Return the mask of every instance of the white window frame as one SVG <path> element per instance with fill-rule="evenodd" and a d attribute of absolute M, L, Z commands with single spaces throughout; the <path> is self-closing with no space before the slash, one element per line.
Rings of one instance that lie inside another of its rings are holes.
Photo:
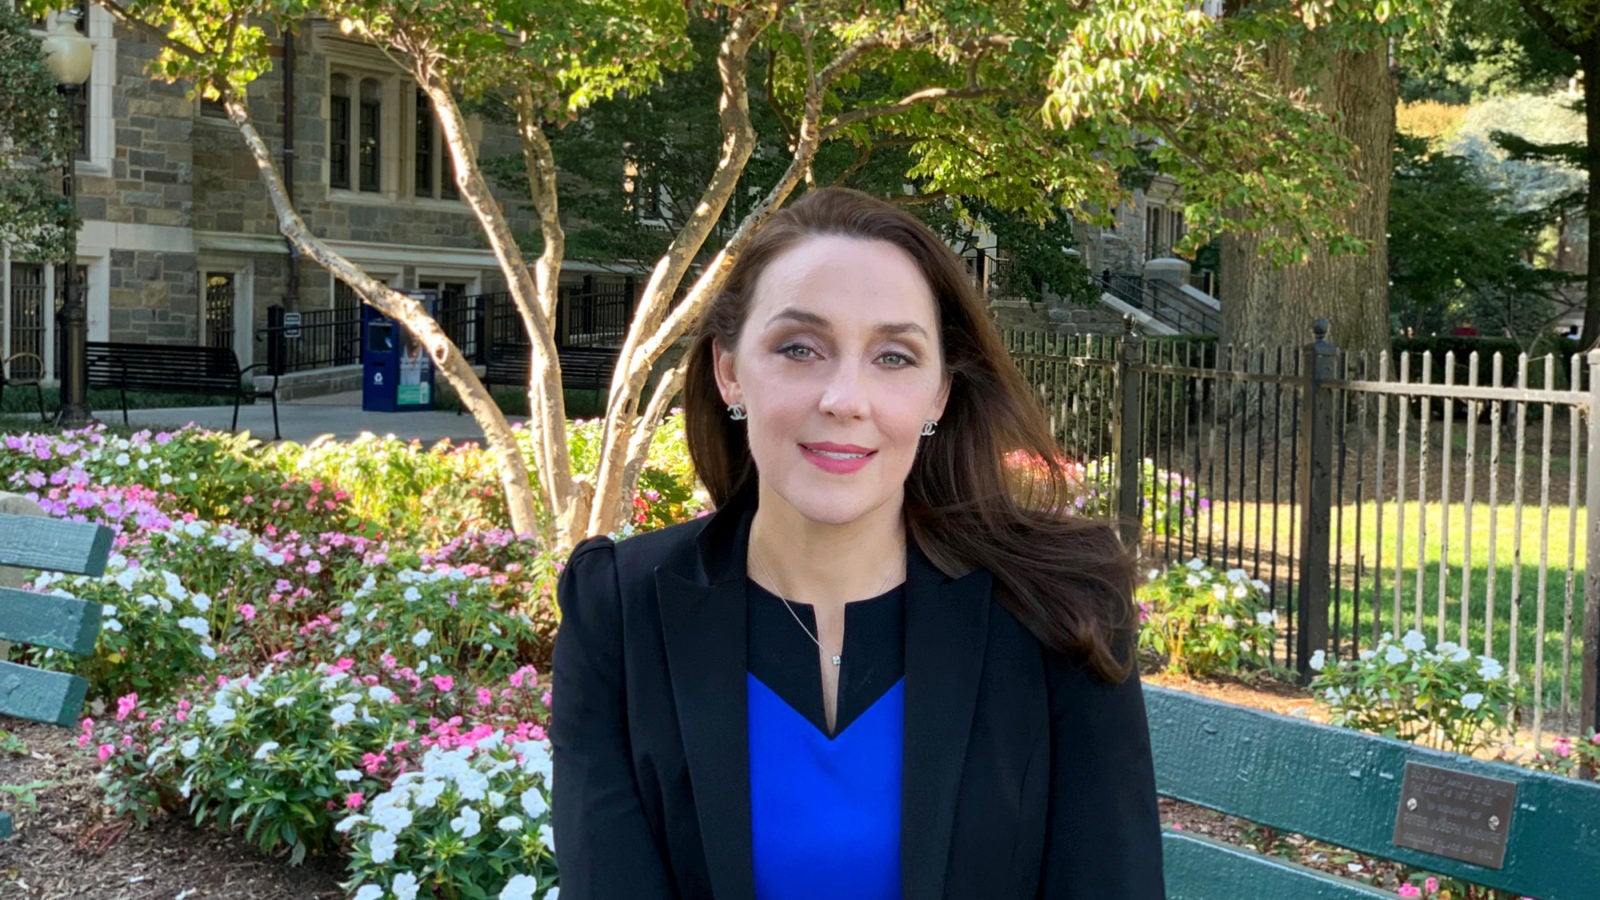
<path fill-rule="evenodd" d="M 207 346 L 206 281 L 210 275 L 229 275 L 233 277 L 234 291 L 233 318 L 231 325 L 233 333 L 233 349 L 242 368 L 252 365 L 254 358 L 254 262 L 203 259 L 197 269 L 198 345 Z"/>

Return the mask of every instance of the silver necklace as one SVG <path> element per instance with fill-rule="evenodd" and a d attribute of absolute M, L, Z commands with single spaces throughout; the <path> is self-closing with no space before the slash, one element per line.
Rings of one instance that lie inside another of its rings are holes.
<path fill-rule="evenodd" d="M 805 634 L 818 648 L 819 652 L 823 649 L 818 636 L 807 628 L 794 609 L 792 604 L 780 593 L 775 590 L 775 594 Z M 754 560 L 767 581 L 777 588 L 777 584 L 762 560 L 751 553 L 750 557 Z M 889 573 L 874 596 L 883 595 L 895 573 L 896 569 L 892 567 Z M 842 654 L 835 654 L 831 656 L 831 664 L 837 667 L 842 664 Z"/>

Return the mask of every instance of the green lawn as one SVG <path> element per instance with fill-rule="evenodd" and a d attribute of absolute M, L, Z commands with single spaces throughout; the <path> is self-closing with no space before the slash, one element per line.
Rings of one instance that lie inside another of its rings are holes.
<path fill-rule="evenodd" d="M 1476 654 L 1488 653 L 1518 671 L 1533 690 L 1536 671 L 1543 674 L 1539 689 L 1547 708 L 1560 708 L 1565 673 L 1567 695 L 1575 705 L 1578 691 L 1585 545 L 1585 511 L 1579 507 L 1575 515 L 1565 506 L 1550 506 L 1547 532 L 1542 526 L 1541 511 L 1536 504 L 1524 507 L 1520 525 L 1510 503 L 1494 508 L 1494 561 L 1490 564 L 1491 509 L 1484 503 L 1471 507 L 1470 537 L 1465 505 L 1456 504 L 1383 504 L 1380 536 L 1378 503 L 1348 504 L 1335 510 L 1335 525 L 1343 556 L 1338 581 L 1338 625 L 1343 647 L 1349 646 L 1359 576 L 1359 614 L 1354 621 L 1363 647 L 1371 645 L 1373 630 L 1401 632 L 1419 627 L 1431 643 L 1440 638 L 1442 580 L 1443 588 L 1443 639 L 1462 643 L 1462 596 L 1467 596 L 1466 646 Z M 1214 529 L 1218 539 L 1227 516 L 1227 532 L 1253 549 L 1259 531 L 1262 558 L 1269 556 L 1274 512 L 1277 516 L 1277 547 L 1294 553 L 1290 527 L 1295 510 L 1287 505 L 1260 504 L 1258 528 L 1256 503 L 1214 505 L 1209 525 L 1204 515 L 1198 525 Z M 1395 618 L 1397 559 L 1400 617 Z M 1542 630 L 1539 621 L 1541 583 L 1544 587 Z M 1548 561 L 1544 579 L 1540 577 L 1541 554 Z M 1493 612 L 1485 616 L 1491 595 L 1491 571 Z M 1441 580 L 1440 559 L 1447 563 Z"/>

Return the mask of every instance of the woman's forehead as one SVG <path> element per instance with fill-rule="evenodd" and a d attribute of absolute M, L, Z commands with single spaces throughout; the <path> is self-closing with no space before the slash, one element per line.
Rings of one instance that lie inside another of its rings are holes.
<path fill-rule="evenodd" d="M 919 265 L 906 251 L 887 241 L 835 235 L 818 235 L 805 238 L 772 259 L 757 280 L 746 324 L 762 329 L 788 321 L 820 327 L 866 326 L 894 331 L 936 332 L 938 313 L 931 288 Z"/>

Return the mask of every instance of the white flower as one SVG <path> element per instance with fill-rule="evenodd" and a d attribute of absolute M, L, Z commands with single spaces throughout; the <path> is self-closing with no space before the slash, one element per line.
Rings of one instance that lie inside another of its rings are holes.
<path fill-rule="evenodd" d="M 192 605 L 197 611 L 204 612 L 208 611 L 211 605 L 211 601 L 208 595 L 204 593 L 193 593 L 189 598 Z"/>
<path fill-rule="evenodd" d="M 216 660 L 216 651 L 208 644 L 202 644 L 199 649 L 202 656 L 209 660 Z"/>
<path fill-rule="evenodd" d="M 395 877 L 390 888 L 398 900 L 415 900 L 418 894 L 419 882 L 416 876 L 410 872 L 403 872 Z"/>
<path fill-rule="evenodd" d="M 131 457 L 125 452 L 118 454 L 113 461 L 118 466 L 127 466 L 131 461 Z"/>
<path fill-rule="evenodd" d="M 356 613 L 357 609 L 356 605 L 352 601 L 347 601 L 341 606 L 339 611 L 342 617 L 348 617 L 352 616 Z"/>
<path fill-rule="evenodd" d="M 201 637 L 209 636 L 209 625 L 207 621 L 198 617 L 184 617 L 179 619 L 177 623 L 179 627 L 190 631 Z"/>
<path fill-rule="evenodd" d="M 1235 584 L 1231 590 L 1232 594 L 1235 598 L 1242 599 L 1248 596 L 1249 590 L 1243 583 L 1239 584 Z"/>
<path fill-rule="evenodd" d="M 362 886 L 359 891 L 355 894 L 352 900 L 381 900 L 384 896 L 384 891 L 380 886 L 370 883 Z"/>
<path fill-rule="evenodd" d="M 208 721 L 215 726 L 219 726 L 224 725 L 232 721 L 237 717 L 237 713 L 230 707 L 219 704 L 211 707 L 207 712 Z"/>
<path fill-rule="evenodd" d="M 414 801 L 417 806 L 424 809 L 432 807 L 437 801 L 444 789 L 445 785 L 443 781 L 436 779 L 424 781 L 416 791 Z"/>
<path fill-rule="evenodd" d="M 349 703 L 345 703 L 336 707 L 330 711 L 330 716 L 333 722 L 337 725 L 346 725 L 353 721 L 356 714 L 354 705 Z"/>
<path fill-rule="evenodd" d="M 262 744 L 255 753 L 253 758 L 258 761 L 266 760 L 269 754 L 280 748 L 280 744 L 275 741 L 267 741 Z"/>
<path fill-rule="evenodd" d="M 1198 576 L 1193 574 L 1189 574 L 1185 580 L 1186 586 L 1193 588 L 1201 587 L 1202 581 Z"/>
<path fill-rule="evenodd" d="M 1243 569 L 1235 568 L 1226 571 L 1225 576 L 1230 583 L 1237 584 L 1248 580 L 1248 575 Z"/>
<path fill-rule="evenodd" d="M 359 781 L 362 777 L 362 771 L 354 769 L 337 770 L 334 774 L 337 780 L 344 782 L 352 782 Z"/>
<path fill-rule="evenodd" d="M 376 685 L 369 688 L 368 695 L 372 701 L 382 703 L 387 702 L 395 696 L 393 691 L 380 685 Z"/>
<path fill-rule="evenodd" d="M 521 819 L 514 815 L 509 815 L 500 819 L 497 823 L 497 827 L 501 832 L 514 833 L 522 830 L 523 824 Z"/>
<path fill-rule="evenodd" d="M 1483 694 L 1476 692 L 1471 692 L 1462 696 L 1461 701 L 1462 705 L 1469 711 L 1478 709 L 1481 705 L 1484 699 Z"/>
<path fill-rule="evenodd" d="M 373 834 L 370 843 L 370 855 L 373 863 L 381 865 L 392 861 L 397 851 L 397 840 L 395 834 L 386 830 L 381 830 Z M 381 896 L 382 892 L 380 890 L 377 896 Z"/>
<path fill-rule="evenodd" d="M 386 806 L 381 809 L 374 808 L 372 820 L 382 830 L 391 834 L 395 834 L 410 826 L 413 820 L 413 815 L 409 810 L 394 806 Z"/>
<path fill-rule="evenodd" d="M 1228 588 L 1224 585 L 1219 583 L 1212 586 L 1212 593 L 1215 598 L 1219 600 L 1226 600 L 1228 593 Z"/>
<path fill-rule="evenodd" d="M 1410 630 L 1404 636 L 1401 643 L 1405 650 L 1412 652 L 1420 652 L 1426 648 L 1426 641 L 1423 635 L 1419 632 L 1415 630 Z"/>
<path fill-rule="evenodd" d="M 553 829 L 549 824 L 544 824 L 539 827 L 539 838 L 541 843 L 553 852 L 555 852 L 556 845 L 555 845 Z"/>
<path fill-rule="evenodd" d="M 426 646 L 433 636 L 431 631 L 426 628 L 422 628 L 412 637 L 411 641 L 416 647 L 421 648 Z"/>
<path fill-rule="evenodd" d="M 1480 664 L 1478 671 L 1479 677 L 1488 680 L 1494 680 L 1500 678 L 1504 672 L 1502 665 L 1492 657 L 1484 656 L 1479 657 Z"/>
<path fill-rule="evenodd" d="M 199 737 L 192 737 L 182 742 L 180 746 L 180 752 L 183 757 L 191 759 L 197 755 L 201 743 Z"/>
<path fill-rule="evenodd" d="M 339 833 L 347 833 L 358 825 L 369 820 L 367 816 L 357 814 L 353 814 L 344 818 L 339 821 L 334 830 Z"/>
<path fill-rule="evenodd" d="M 406 588 L 403 594 L 403 599 L 408 602 L 415 602 L 420 600 L 421 596 L 420 592 L 414 585 Z"/>
<path fill-rule="evenodd" d="M 456 779 L 457 787 L 463 799 L 470 801 L 476 801 L 484 799 L 487 793 L 488 779 L 483 773 L 472 769 L 468 769 L 457 774 Z"/>
<path fill-rule="evenodd" d="M 1324 650 L 1319 649 L 1313 653 L 1308 662 L 1309 668 L 1314 671 L 1322 671 L 1326 663 L 1326 654 Z"/>
<path fill-rule="evenodd" d="M 450 820 L 450 827 L 464 837 L 469 839 L 481 832 L 481 816 L 475 808 L 468 806 L 463 808 L 457 817 Z"/>
<path fill-rule="evenodd" d="M 1396 665 L 1403 663 L 1407 660 L 1408 656 L 1403 648 L 1392 644 L 1385 649 L 1384 660 L 1387 664 Z"/>
<path fill-rule="evenodd" d="M 102 626 L 103 629 L 114 632 L 119 632 L 123 631 L 123 626 L 121 622 L 114 618 L 103 619 Z"/>
<path fill-rule="evenodd" d="M 1202 569 L 1206 566 L 1199 558 L 1193 558 L 1185 564 L 1189 569 L 1197 571 Z"/>
<path fill-rule="evenodd" d="M 548 809 L 548 804 L 541 792 L 536 789 L 530 789 L 523 792 L 520 799 L 521 805 L 525 813 L 532 818 L 537 818 L 545 814 Z"/>
<path fill-rule="evenodd" d="M 1273 626 L 1276 622 L 1276 614 L 1271 611 L 1259 611 L 1256 615 L 1258 623 L 1265 626 Z"/>
<path fill-rule="evenodd" d="M 273 708 L 281 708 L 290 705 L 294 703 L 294 697 L 291 695 L 286 695 L 273 700 Z"/>
<path fill-rule="evenodd" d="M 500 900 L 533 900 L 535 892 L 538 888 L 538 882 L 534 877 L 524 874 L 519 874 L 510 879 L 498 896 Z"/>
<path fill-rule="evenodd" d="M 1258 579 L 1252 581 L 1251 584 L 1255 589 L 1263 594 L 1270 594 L 1270 585 L 1266 582 Z"/>
<path fill-rule="evenodd" d="M 1234 628 L 1236 625 L 1236 619 L 1231 615 L 1225 615 L 1223 618 L 1223 624 L 1228 628 Z"/>

